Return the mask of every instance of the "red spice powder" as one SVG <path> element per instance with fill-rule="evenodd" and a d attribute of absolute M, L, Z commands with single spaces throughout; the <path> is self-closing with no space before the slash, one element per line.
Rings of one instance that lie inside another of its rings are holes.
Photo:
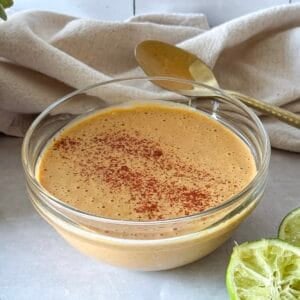
<path fill-rule="evenodd" d="M 165 153 L 159 143 L 140 136 L 137 131 L 133 137 L 123 130 L 112 133 L 107 133 L 82 140 L 81 138 L 62 137 L 55 142 L 53 149 L 58 151 L 62 157 L 68 158 L 68 153 L 72 153 L 79 150 L 81 154 L 75 162 L 79 169 L 80 176 L 85 183 L 91 180 L 98 179 L 106 183 L 113 192 L 118 193 L 122 187 L 127 188 L 132 196 L 131 203 L 133 203 L 135 212 L 148 217 L 150 219 L 164 219 L 163 204 L 172 207 L 178 208 L 177 213 L 188 215 L 196 212 L 200 212 L 210 207 L 211 197 L 209 190 L 210 184 L 203 187 L 197 187 L 196 183 L 205 179 L 205 182 L 212 182 L 216 180 L 210 173 L 205 170 L 201 170 L 185 163 L 175 153 Z M 126 157 L 141 158 L 145 161 L 143 169 L 135 169 L 127 164 Z M 157 178 L 151 170 L 150 162 L 153 170 L 153 164 L 161 173 L 169 175 L 168 179 Z M 187 179 L 194 184 L 188 186 L 183 184 L 179 179 L 181 178 Z"/>

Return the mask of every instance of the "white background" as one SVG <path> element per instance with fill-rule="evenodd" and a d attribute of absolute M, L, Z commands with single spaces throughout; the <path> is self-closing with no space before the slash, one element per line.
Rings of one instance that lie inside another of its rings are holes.
<path fill-rule="evenodd" d="M 28 9 L 35 9 L 50 10 L 82 17 L 98 18 L 104 20 L 110 20 L 114 21 L 121 20 L 131 17 L 134 13 L 138 14 L 145 13 L 171 12 L 192 13 L 202 13 L 206 14 L 210 25 L 214 26 L 231 19 L 245 14 L 276 5 L 292 3 L 296 2 L 300 0 L 211 0 L 124 0 L 53 0 L 49 1 L 41 0 L 15 0 L 15 4 L 11 11 L 12 12 Z"/>

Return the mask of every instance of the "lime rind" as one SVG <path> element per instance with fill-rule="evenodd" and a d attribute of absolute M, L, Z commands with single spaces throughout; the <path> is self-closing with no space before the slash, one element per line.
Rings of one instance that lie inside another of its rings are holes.
<path fill-rule="evenodd" d="M 286 241 L 295 246 L 300 247 L 300 207 L 298 207 L 286 215 L 282 221 L 279 227 L 278 235 L 279 239 Z"/>
<path fill-rule="evenodd" d="M 285 242 L 278 239 L 265 239 L 253 242 L 247 242 L 234 248 L 226 273 L 226 284 L 231 300 L 255 300 L 270 299 L 275 300 L 284 299 L 289 300 L 300 299 L 300 249 Z"/>

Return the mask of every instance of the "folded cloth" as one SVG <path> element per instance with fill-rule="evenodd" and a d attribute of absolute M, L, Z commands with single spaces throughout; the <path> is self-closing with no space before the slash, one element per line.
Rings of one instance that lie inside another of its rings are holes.
<path fill-rule="evenodd" d="M 294 112 L 300 112 L 300 26 L 300 4 L 275 7 L 244 16 L 210 29 L 203 14 L 157 14 L 136 16 L 124 22 L 103 22 L 98 20 L 84 19 L 49 12 L 29 11 L 16 14 L 10 17 L 8 22 L 0 22 L 0 131 L 11 135 L 22 136 L 34 116 L 58 98 L 73 90 L 94 83 L 117 77 L 144 75 L 134 59 L 134 49 L 137 44 L 146 39 L 156 39 L 175 44 L 196 54 L 213 69 L 220 84 L 224 88 L 238 91 L 274 104 L 282 106 Z M 272 118 L 263 116 L 262 119 L 269 134 L 273 147 L 300 152 L 300 130 L 282 123 Z M 131 90 L 125 88 L 125 93 L 130 94 Z"/>

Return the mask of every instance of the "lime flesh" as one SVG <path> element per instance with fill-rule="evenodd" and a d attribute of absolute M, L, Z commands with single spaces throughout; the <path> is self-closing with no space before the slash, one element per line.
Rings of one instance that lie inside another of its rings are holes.
<path fill-rule="evenodd" d="M 286 241 L 295 246 L 300 247 L 300 208 L 297 208 L 289 213 L 283 220 L 280 225 L 279 230 L 278 237 L 282 240 Z"/>
<path fill-rule="evenodd" d="M 226 284 L 231 299 L 250 300 L 292 300 L 300 299 L 300 248 L 291 245 L 278 239 L 263 239 L 263 240 L 252 242 L 247 242 L 234 248 L 227 270 L 226 277 Z"/>

